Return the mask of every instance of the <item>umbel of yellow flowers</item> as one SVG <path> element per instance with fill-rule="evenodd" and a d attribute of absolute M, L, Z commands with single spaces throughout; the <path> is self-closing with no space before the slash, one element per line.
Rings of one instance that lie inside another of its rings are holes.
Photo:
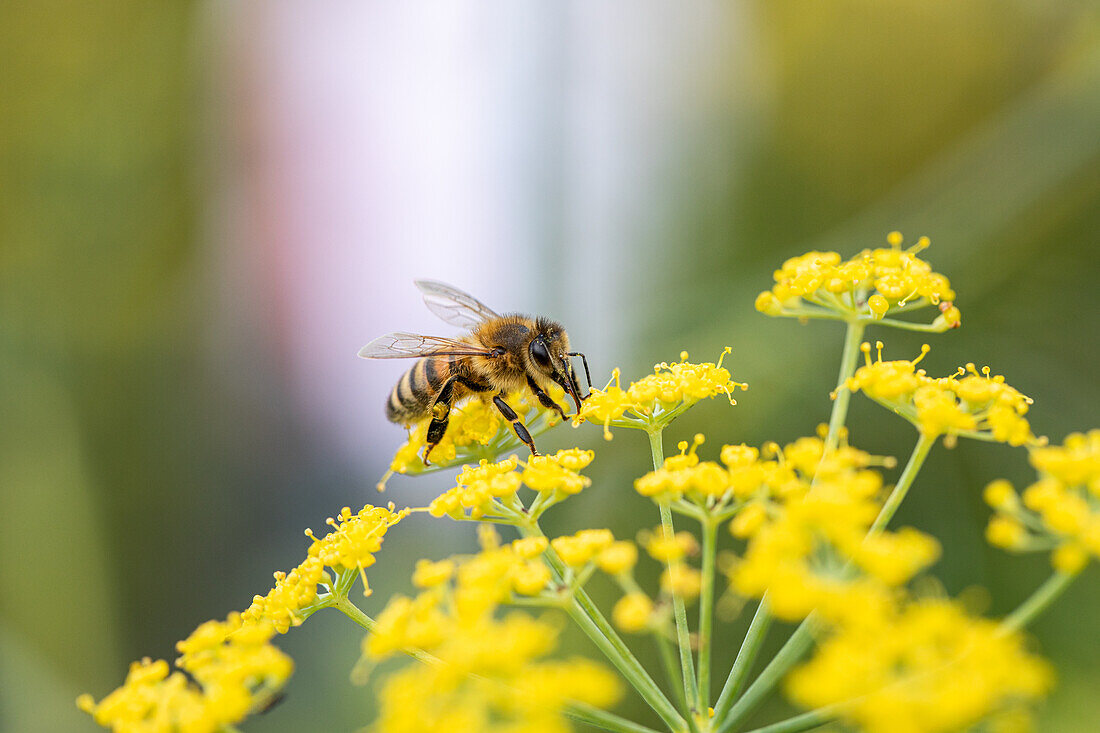
<path fill-rule="evenodd" d="M 942 331 L 961 325 L 961 312 L 952 304 L 955 294 L 947 277 L 933 271 L 930 264 L 916 255 L 931 246 L 928 237 L 920 237 L 915 245 L 906 250 L 901 249 L 903 238 L 900 232 L 891 232 L 887 239 L 890 247 L 865 250 L 845 261 L 839 253 L 813 251 L 789 259 L 774 273 L 775 285 L 771 290 L 760 293 L 756 300 L 756 309 L 768 315 L 845 320 L 883 321 L 889 325 L 915 330 Z M 927 305 L 940 306 L 940 315 L 930 324 L 921 328 L 910 322 L 893 320 L 888 317 L 919 309 Z"/>

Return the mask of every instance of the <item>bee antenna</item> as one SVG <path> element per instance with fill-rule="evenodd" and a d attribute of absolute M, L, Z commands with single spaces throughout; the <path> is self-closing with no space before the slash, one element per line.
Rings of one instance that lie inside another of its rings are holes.
<path fill-rule="evenodd" d="M 585 370 L 586 377 L 586 381 L 588 384 L 588 389 L 591 390 L 592 386 L 589 368 L 585 354 L 578 352 L 568 352 L 567 355 L 570 356 L 580 356 Z"/>

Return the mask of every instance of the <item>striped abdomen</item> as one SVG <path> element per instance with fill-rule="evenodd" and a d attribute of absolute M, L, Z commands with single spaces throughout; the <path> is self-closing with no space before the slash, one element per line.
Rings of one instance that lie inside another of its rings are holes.
<path fill-rule="evenodd" d="M 447 357 L 425 357 L 418 360 L 401 378 L 392 391 L 386 405 L 386 416 L 392 423 L 408 423 L 422 418 L 426 416 L 450 373 L 449 365 Z"/>

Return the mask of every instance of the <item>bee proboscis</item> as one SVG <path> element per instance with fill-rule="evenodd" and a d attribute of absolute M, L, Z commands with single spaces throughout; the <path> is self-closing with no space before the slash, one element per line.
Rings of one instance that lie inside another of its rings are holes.
<path fill-rule="evenodd" d="M 552 383 L 561 387 L 573 400 L 579 413 L 583 399 L 570 357 L 579 356 L 583 361 L 587 382 L 591 384 L 586 357 L 582 353 L 569 351 L 569 338 L 561 325 L 547 318 L 514 314 L 500 315 L 464 291 L 437 281 L 415 280 L 429 309 L 449 324 L 469 329 L 468 333 L 456 339 L 395 332 L 373 340 L 359 351 L 360 358 L 419 358 L 393 388 L 386 405 L 386 417 L 392 422 L 407 425 L 432 417 L 426 433 L 425 465 L 431 452 L 446 433 L 451 406 L 468 395 L 490 400 L 534 455 L 538 455 L 532 437 L 514 410 L 503 400 L 503 394 L 528 388 L 545 408 L 557 411 L 566 420 L 566 411 L 546 393 Z"/>

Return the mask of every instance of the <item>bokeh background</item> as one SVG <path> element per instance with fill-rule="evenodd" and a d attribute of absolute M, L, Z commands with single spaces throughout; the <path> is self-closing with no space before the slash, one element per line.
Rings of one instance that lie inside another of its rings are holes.
<path fill-rule="evenodd" d="M 778 321 L 756 314 L 751 303 L 783 259 L 815 247 L 854 253 L 896 230 L 933 238 L 928 258 L 956 284 L 964 328 L 933 339 L 928 370 L 942 374 L 967 361 L 990 364 L 1034 400 L 1033 427 L 1053 438 L 1097 426 L 1100 292 L 1100 11 L 1089 0 L 876 0 L 716 2 L 179 2 L 41 0 L 0 4 L 0 664 L 0 730 L 89 731 L 95 727 L 72 704 L 79 691 L 102 696 L 122 681 L 128 661 L 145 655 L 172 659 L 174 641 L 270 588 L 270 572 L 297 564 L 306 549 L 303 527 L 319 528 L 339 507 L 378 500 L 373 487 L 403 433 L 383 420 L 381 405 L 403 365 L 355 359 L 357 347 L 390 329 L 450 334 L 421 305 L 411 279 L 437 277 L 469 290 L 497 309 L 545 313 L 564 321 L 601 381 L 616 364 L 635 377 L 684 349 L 706 361 L 731 344 L 734 377 L 752 384 L 735 409 L 717 399 L 680 418 L 666 444 L 703 430 L 713 443 L 794 439 L 827 418 L 841 340 L 841 326 Z M 1022 451 L 965 441 L 953 450 L 936 449 L 898 519 L 939 536 L 946 552 L 934 571 L 944 588 L 997 615 L 1013 608 L 1049 571 L 1045 557 L 1016 558 L 984 545 L 981 488 L 993 477 L 1029 480 Z M 371 719 L 371 693 L 347 680 L 361 637 L 338 613 L 326 612 L 279 640 L 299 665 L 285 704 L 244 726 L 249 732 L 317 729 L 353 731 Z M 1082 731 L 1100 721 L 1100 574 L 1092 567 L 1033 628 L 1035 645 L 1060 668 L 1060 686 L 1039 713 L 1040 731 Z M 549 434 L 546 444 L 594 446 L 594 487 L 546 517 L 550 532 L 605 525 L 627 536 L 657 520 L 629 486 L 649 462 L 642 436 L 622 432 L 608 445 L 591 426 Z M 473 528 L 420 518 L 392 530 L 372 577 L 372 607 L 406 584 L 414 559 L 473 547 Z M 855 445 L 904 458 L 915 437 L 906 425 L 857 396 L 850 422 Z M 392 481 L 386 499 L 421 504 L 449 485 L 441 475 Z M 888 359 L 916 355 L 920 336 L 888 335 Z M 732 654 L 747 618 L 726 625 L 718 642 Z M 758 720 L 784 712 L 778 699 Z"/>

